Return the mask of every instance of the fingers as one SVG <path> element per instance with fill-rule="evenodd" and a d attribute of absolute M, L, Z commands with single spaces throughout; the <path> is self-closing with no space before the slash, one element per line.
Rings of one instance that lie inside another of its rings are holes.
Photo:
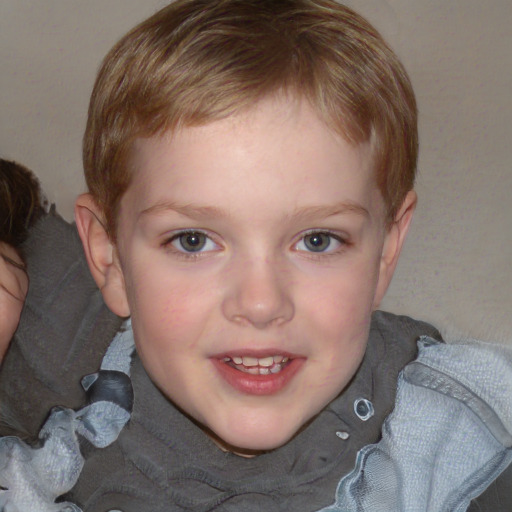
<path fill-rule="evenodd" d="M 21 270 L 26 271 L 26 266 L 22 263 L 20 263 L 14 260 L 8 256 L 2 253 L 0 253 L 0 255 L 5 262 Z"/>
<path fill-rule="evenodd" d="M 16 251 L 10 246 L 0 241 L 0 293 L 8 294 L 13 298 L 23 302 L 26 296 L 28 285 L 28 277 L 25 270 L 25 265 Z"/>
<path fill-rule="evenodd" d="M 0 348 L 0 362 L 17 327 L 28 288 L 28 277 L 25 271 L 25 267 L 20 257 L 12 247 L 4 243 L 0 242 Z"/>

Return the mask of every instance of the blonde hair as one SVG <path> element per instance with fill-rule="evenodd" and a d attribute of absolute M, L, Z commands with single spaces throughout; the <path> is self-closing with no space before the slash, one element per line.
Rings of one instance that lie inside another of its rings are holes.
<path fill-rule="evenodd" d="M 176 0 L 125 35 L 105 57 L 92 93 L 83 149 L 84 168 L 88 188 L 103 212 L 108 232 L 114 239 L 119 203 L 131 180 L 129 161 L 133 142 L 140 137 L 149 137 L 184 126 L 200 125 L 222 118 L 249 107 L 265 96 L 284 91 L 306 98 L 326 123 L 353 144 L 371 142 L 376 180 L 387 207 L 389 223 L 393 220 L 408 191 L 413 188 L 418 148 L 416 103 L 409 79 L 400 61 L 375 29 L 363 17 L 333 0 Z"/>

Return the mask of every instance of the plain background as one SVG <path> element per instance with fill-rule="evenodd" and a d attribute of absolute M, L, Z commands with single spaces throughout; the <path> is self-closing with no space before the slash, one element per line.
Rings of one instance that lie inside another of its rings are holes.
<path fill-rule="evenodd" d="M 352 0 L 347 3 L 369 18 L 384 35 L 405 63 L 416 90 L 420 112 L 420 136 L 421 146 L 417 186 L 420 202 L 405 250 L 383 308 L 431 321 L 450 337 L 461 335 L 512 343 L 512 135 L 512 2 L 507 0 Z M 48 196 L 65 218 L 71 221 L 74 197 L 84 190 L 81 162 L 81 141 L 89 96 L 96 71 L 104 54 L 123 33 L 166 3 L 162 0 L 0 0 L 0 153 L 3 158 L 14 159 L 34 170 L 39 177 Z"/>

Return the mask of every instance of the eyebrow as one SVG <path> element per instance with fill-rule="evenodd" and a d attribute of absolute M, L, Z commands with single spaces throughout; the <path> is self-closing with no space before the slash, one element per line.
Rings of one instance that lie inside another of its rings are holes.
<path fill-rule="evenodd" d="M 184 216 L 194 219 L 200 220 L 206 218 L 216 218 L 226 216 L 226 214 L 219 208 L 211 206 L 201 206 L 189 204 L 181 204 L 174 202 L 161 202 L 139 212 L 139 217 L 150 215 L 158 215 L 163 214 L 169 211 L 175 212 Z"/>
<path fill-rule="evenodd" d="M 369 211 L 364 207 L 358 203 L 349 201 L 347 202 L 342 202 L 331 205 L 310 206 L 297 209 L 292 216 L 299 217 L 306 217 L 327 218 L 333 216 L 353 213 L 365 217 L 370 217 Z"/>
<path fill-rule="evenodd" d="M 139 213 L 139 217 L 150 215 L 157 215 L 164 214 L 169 211 L 175 212 L 181 215 L 197 220 L 221 218 L 230 216 L 225 211 L 217 207 L 211 206 L 202 206 L 190 204 L 180 204 L 176 202 L 162 202 L 145 209 Z M 326 218 L 338 215 L 351 213 L 365 217 L 369 217 L 370 215 L 368 210 L 360 204 L 349 201 L 329 205 L 309 206 L 296 209 L 289 217 L 295 218 L 305 217 Z"/>

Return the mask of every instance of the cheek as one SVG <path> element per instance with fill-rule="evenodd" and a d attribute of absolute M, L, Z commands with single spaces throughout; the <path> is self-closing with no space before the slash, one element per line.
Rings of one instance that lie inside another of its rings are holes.
<path fill-rule="evenodd" d="M 135 329 L 146 339 L 150 337 L 153 343 L 169 343 L 170 339 L 179 341 L 179 346 L 184 347 L 188 345 L 187 340 L 193 340 L 195 334 L 203 329 L 213 308 L 213 301 L 214 289 L 210 286 L 205 286 L 202 281 L 170 272 L 161 271 L 156 268 L 143 272 L 134 267 L 133 272 L 128 274 L 126 281 L 128 299 Z"/>
<path fill-rule="evenodd" d="M 339 273 L 324 281 L 323 287 L 318 287 L 308 295 L 305 307 L 310 311 L 308 315 L 312 323 L 310 332 L 316 333 L 315 348 L 315 358 L 321 367 L 320 373 L 322 377 L 318 379 L 319 386 L 331 389 L 336 393 L 347 383 L 356 371 L 361 361 L 365 351 L 370 326 L 377 275 L 375 265 L 363 264 L 350 266 L 350 272 Z"/>
<path fill-rule="evenodd" d="M 326 330 L 331 330 L 335 337 L 337 332 L 344 338 L 353 336 L 358 337 L 366 332 L 373 305 L 378 277 L 378 265 L 371 261 L 361 261 L 348 266 L 340 271 L 336 271 L 322 279 L 320 285 L 308 288 L 305 302 Z"/>

